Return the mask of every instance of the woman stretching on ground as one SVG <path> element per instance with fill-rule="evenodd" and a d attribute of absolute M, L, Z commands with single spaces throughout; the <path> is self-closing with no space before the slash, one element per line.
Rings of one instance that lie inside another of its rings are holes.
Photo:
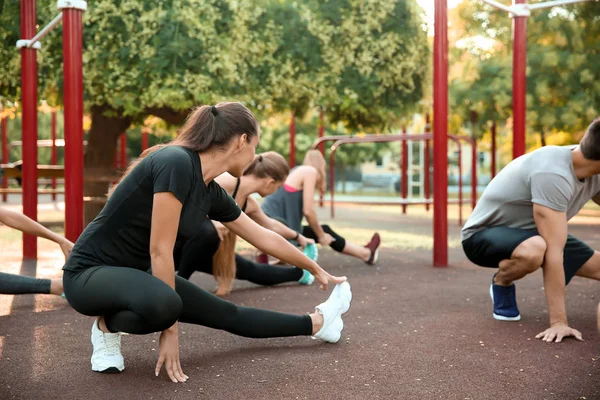
<path fill-rule="evenodd" d="M 63 281 L 66 297 L 72 307 L 81 314 L 98 317 L 92 325 L 92 371 L 115 372 L 124 370 L 119 331 L 134 334 L 160 333 L 159 356 L 155 371 L 157 376 L 164 365 L 172 382 L 185 382 L 188 378 L 182 371 L 179 357 L 178 322 L 197 324 L 252 338 L 312 335 L 330 342 L 338 342 L 343 328 L 342 314 L 349 309 L 352 295 L 345 277 L 333 277 L 279 235 L 260 226 L 243 214 L 234 201 L 213 179 L 225 172 L 238 177 L 253 159 L 259 142 L 259 126 L 253 114 L 240 103 L 221 103 L 216 106 L 201 106 L 191 113 L 179 135 L 173 142 L 155 149 L 129 167 L 98 216 L 86 228 L 76 243 L 64 269 Z M 173 251 L 176 240 L 185 240 L 195 236 L 208 215 L 260 249 L 311 272 L 324 290 L 329 283 L 337 284 L 327 301 L 317 306 L 313 314 L 293 315 L 234 305 L 209 293 L 189 281 L 175 275 Z"/>
<path fill-rule="evenodd" d="M 359 246 L 346 240 L 334 231 L 327 225 L 321 225 L 314 209 L 314 196 L 317 188 L 324 192 L 326 186 L 325 161 L 321 153 L 317 150 L 309 150 L 304 159 L 303 165 L 293 169 L 286 179 L 285 184 L 263 202 L 262 209 L 269 217 L 280 220 L 292 229 L 301 232 L 305 237 L 314 239 L 323 246 L 329 246 L 336 251 L 359 258 L 370 265 L 374 265 L 378 259 L 378 251 L 381 240 L 379 234 L 375 232 L 367 246 Z M 309 226 L 302 226 L 302 221 L 305 216 Z"/>
<path fill-rule="evenodd" d="M 63 288 L 62 279 L 43 279 L 20 275 L 4 273 L 0 273 L 0 294 L 52 294 L 60 296 L 63 292 Z M 23 214 L 6 209 L 0 207 L 0 223 L 28 234 L 47 239 L 59 244 L 59 245 L 66 259 L 71 251 L 73 244 L 65 238 L 55 233 L 33 220 Z"/>
<path fill-rule="evenodd" d="M 206 219 L 195 236 L 182 243 L 176 244 L 175 257 L 175 265 L 179 276 L 188 279 L 196 271 L 213 274 L 218 284 L 217 295 L 221 296 L 230 293 L 234 279 L 246 280 L 256 284 L 267 286 L 290 282 L 298 282 L 302 284 L 311 284 L 315 278 L 307 270 L 296 267 L 281 267 L 257 263 L 235 253 L 236 234 L 219 222 Z M 250 196 L 255 193 L 266 197 L 282 186 L 289 173 L 289 167 L 284 157 L 275 152 L 265 152 L 256 157 L 246 169 L 241 177 L 236 178 L 226 172 L 214 180 L 227 192 L 232 196 L 243 212 L 260 225 L 277 233 L 289 240 L 297 240 L 302 249 L 308 244 L 314 244 L 314 240 L 307 238 L 278 221 L 268 217 L 263 213 L 257 200 Z"/>

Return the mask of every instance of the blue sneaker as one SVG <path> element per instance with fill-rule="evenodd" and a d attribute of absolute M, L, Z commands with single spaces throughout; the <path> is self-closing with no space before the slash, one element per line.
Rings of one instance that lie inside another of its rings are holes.
<path fill-rule="evenodd" d="M 490 287 L 490 296 L 493 302 L 494 309 L 493 316 L 496 320 L 509 321 L 519 321 L 521 317 L 517 306 L 516 297 L 516 288 L 514 284 L 507 286 L 501 286 L 493 283 Z"/>
<path fill-rule="evenodd" d="M 318 250 L 317 245 L 313 243 L 312 244 L 308 243 L 305 247 L 303 251 L 304 254 L 312 260 L 316 262 L 317 262 L 318 256 Z"/>
<path fill-rule="evenodd" d="M 311 285 L 314 281 L 314 277 L 309 271 L 305 270 L 303 270 L 303 274 L 301 278 L 297 281 L 301 284 L 304 285 Z"/>

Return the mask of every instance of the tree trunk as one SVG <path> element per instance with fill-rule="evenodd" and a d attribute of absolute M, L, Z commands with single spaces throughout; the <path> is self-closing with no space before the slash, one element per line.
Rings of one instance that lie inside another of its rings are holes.
<path fill-rule="evenodd" d="M 110 183 L 117 180 L 119 175 L 113 165 L 115 157 L 118 137 L 127 130 L 133 118 L 120 116 L 120 112 L 105 106 L 94 106 L 91 110 L 92 124 L 87 138 L 88 144 L 85 152 L 84 163 L 84 194 L 87 198 L 84 207 L 84 224 L 86 225 L 93 220 L 103 207 L 105 203 L 106 196 Z M 107 111 L 111 112 L 111 116 L 104 115 Z"/>
<path fill-rule="evenodd" d="M 542 147 L 546 146 L 546 139 L 544 130 L 541 130 L 540 133 L 541 145 Z"/>

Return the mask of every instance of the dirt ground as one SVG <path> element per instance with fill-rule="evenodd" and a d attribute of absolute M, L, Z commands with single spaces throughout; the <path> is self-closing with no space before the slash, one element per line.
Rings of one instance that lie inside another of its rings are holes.
<path fill-rule="evenodd" d="M 567 288 L 567 309 L 571 325 L 583 333 L 585 341 L 567 340 L 559 344 L 547 344 L 533 338 L 548 326 L 541 272 L 534 273 L 516 284 L 522 320 L 518 322 L 494 321 L 488 292 L 493 271 L 471 265 L 460 250 L 459 227 L 455 220 L 449 224 L 450 268 L 432 268 L 430 213 L 414 208 L 405 217 L 395 207 L 339 205 L 335 220 L 328 220 L 326 210 L 321 210 L 321 217 L 349 239 L 363 244 L 376 229 L 384 238 L 379 264 L 373 267 L 326 249 L 320 251 L 320 264 L 333 274 L 348 276 L 354 296 L 351 310 L 346 314 L 343 338 L 338 344 L 328 344 L 306 337 L 253 340 L 198 326 L 184 325 L 180 328 L 182 367 L 190 379 L 186 384 L 173 384 L 164 375 L 154 377 L 159 334 L 122 337 L 127 370 L 117 375 L 104 375 L 90 371 L 91 346 L 89 337 L 92 320 L 73 311 L 63 299 L 48 295 L 0 296 L 0 399 L 105 399 L 385 399 L 600 399 L 598 368 L 600 350 L 595 313 L 598 302 L 598 283 L 576 277 Z M 293 313 L 308 313 L 329 295 L 312 286 L 285 285 L 267 288 L 238 281 L 228 300 L 237 304 Z M 20 234 L 0 228 L 3 261 L 0 271 L 43 277 L 60 277 L 61 255 L 55 245 L 40 240 L 39 262 L 21 262 Z M 571 223 L 571 233 L 600 249 L 600 221 L 591 210 Z M 195 273 L 192 280 L 208 290 L 215 288 L 212 277 Z"/>

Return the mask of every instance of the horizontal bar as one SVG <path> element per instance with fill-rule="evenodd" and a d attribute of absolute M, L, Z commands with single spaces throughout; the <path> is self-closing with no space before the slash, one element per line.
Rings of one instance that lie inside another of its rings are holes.
<path fill-rule="evenodd" d="M 505 5 L 494 0 L 481 0 L 484 2 L 492 6 L 507 12 L 512 14 L 513 12 L 509 6 L 505 6 Z"/>
<path fill-rule="evenodd" d="M 551 1 L 542 3 L 528 4 L 528 8 L 532 10 L 564 5 L 575 3 L 584 2 L 590 1 L 588 0 L 553 0 L 555 1 Z"/>
<path fill-rule="evenodd" d="M 49 23 L 32 38 L 27 45 L 28 48 L 31 48 L 34 44 L 40 40 L 45 36 L 62 20 L 63 15 L 62 11 Z"/>

